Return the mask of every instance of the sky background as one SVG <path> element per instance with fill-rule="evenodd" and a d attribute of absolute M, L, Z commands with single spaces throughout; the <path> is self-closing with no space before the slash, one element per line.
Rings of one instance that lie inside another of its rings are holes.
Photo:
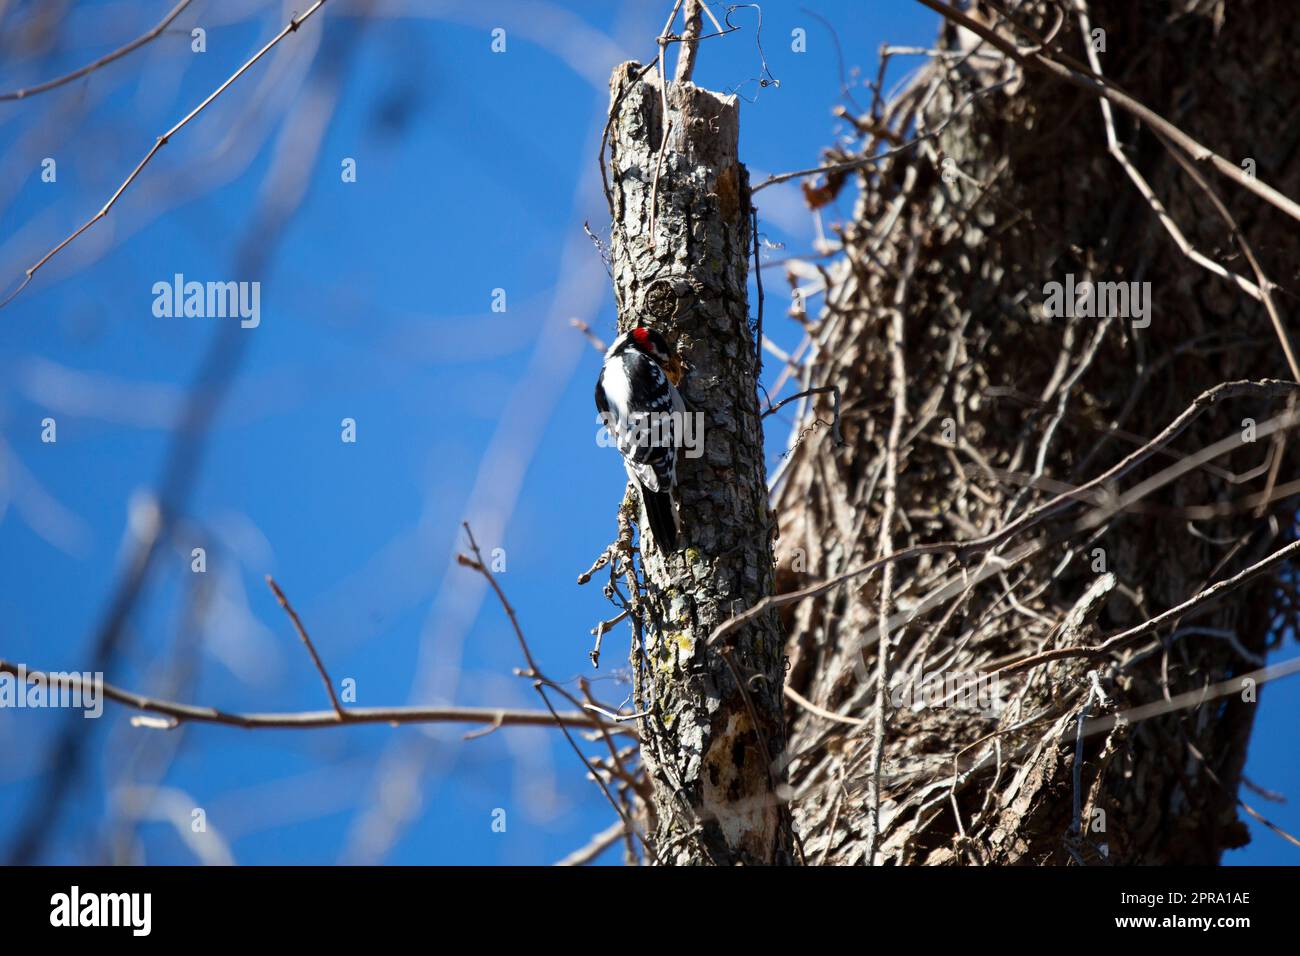
<path fill-rule="evenodd" d="M 233 360 L 228 386 L 202 386 L 217 404 L 171 539 L 161 549 L 107 679 L 123 687 L 236 711 L 319 709 L 329 704 L 310 661 L 262 579 L 273 574 L 297 609 L 336 682 L 355 680 L 358 703 L 538 707 L 506 617 L 479 577 L 454 563 L 469 519 L 484 550 L 505 549 L 502 582 L 544 671 L 559 681 L 591 676 L 596 695 L 617 705 L 627 696 L 625 627 L 608 635 L 601 670 L 590 670 L 590 628 L 612 612 L 596 583 L 574 583 L 611 539 L 625 477 L 615 454 L 597 445 L 592 388 L 601 357 L 569 323 L 576 317 L 607 342 L 615 332 L 612 292 L 599 254 L 581 227 L 608 235 L 596 159 L 611 68 L 624 59 L 648 60 L 671 3 L 331 1 L 161 150 L 109 215 L 52 261 L 0 316 L 0 659 L 50 670 L 87 670 L 100 624 L 164 473 L 174 430 L 210 349 Z M 467 742 L 460 726 L 276 731 L 193 725 L 168 733 L 130 727 L 128 709 L 109 703 L 102 720 L 85 722 L 86 762 L 40 862 L 491 863 L 553 863 L 614 821 L 614 814 L 561 736 L 551 729 L 507 729 Z M 30 264 L 100 207 L 152 143 L 307 4 L 195 0 L 157 41 L 77 82 L 27 100 L 0 103 L 0 291 L 12 290 Z M 734 12 L 737 32 L 702 47 L 695 81 L 741 95 L 741 153 L 752 178 L 810 166 L 845 132 L 830 111 L 840 100 L 840 43 L 847 82 L 874 75 L 881 42 L 928 46 L 938 29 L 934 15 L 904 0 L 774 2 Z M 57 2 L 0 2 L 0 89 L 15 89 L 64 73 L 130 40 L 158 21 L 171 0 Z M 0 710 L 0 859 L 48 792 L 51 745 L 66 723 L 64 713 Z M 811 252 L 817 226 L 792 182 L 758 196 L 768 302 L 765 332 L 785 349 L 797 343 L 778 259 Z M 1259 786 L 1300 799 L 1299 684 L 1265 687 L 1246 772 Z M 232 319 L 154 317 L 152 286 L 179 273 L 195 281 L 261 281 L 261 325 L 241 330 Z M 1297 863 L 1297 850 L 1248 818 L 1254 841 L 1227 863 Z M 780 414 L 768 422 L 769 472 L 779 462 L 792 421 Z M 1286 830 L 1300 832 L 1300 809 L 1245 796 Z M 204 809 L 211 838 L 196 844 L 188 826 L 192 807 Z M 190 572 L 194 546 L 207 548 L 207 573 Z M 823 221 L 849 217 L 848 189 Z M 56 419 L 57 443 L 41 442 L 42 419 Z M 340 441 L 342 419 L 356 420 L 356 443 Z M 206 29 L 206 52 L 192 52 L 192 27 Z M 492 53 L 492 29 L 505 29 L 506 52 Z M 57 162 L 55 183 L 40 178 L 44 158 Z M 806 53 L 791 50 L 794 29 L 806 30 Z M 491 311 L 494 289 L 505 289 L 506 312 Z M 344 160 L 356 161 L 356 183 L 341 181 Z M 496 809 L 506 810 L 506 832 L 492 830 Z M 765 64 L 780 85 L 759 85 Z"/>

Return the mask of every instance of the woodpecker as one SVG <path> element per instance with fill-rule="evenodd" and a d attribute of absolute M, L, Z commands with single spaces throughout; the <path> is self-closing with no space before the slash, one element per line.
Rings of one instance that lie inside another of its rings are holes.
<path fill-rule="evenodd" d="M 686 406 L 677 388 L 683 374 L 683 362 L 658 331 L 638 326 L 619 336 L 606 352 L 595 390 L 596 406 L 620 450 L 629 477 L 637 484 L 646 521 L 658 547 L 668 553 L 676 549 L 678 530 L 675 495 L 678 455 Z"/>

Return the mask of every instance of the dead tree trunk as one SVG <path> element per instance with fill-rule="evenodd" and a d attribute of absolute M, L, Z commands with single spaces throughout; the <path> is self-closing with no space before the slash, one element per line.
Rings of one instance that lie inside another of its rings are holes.
<path fill-rule="evenodd" d="M 809 332 L 815 344 L 804 384 L 841 387 L 848 454 L 835 451 L 825 428 L 806 434 L 776 490 L 781 592 L 832 579 L 877 557 L 891 407 L 891 348 L 903 349 L 907 378 L 892 549 L 980 538 L 1115 465 L 1166 427 L 1202 394 L 1223 381 L 1291 378 L 1266 310 L 1231 273 L 1266 289 L 1201 179 L 1221 198 L 1269 277 L 1292 288 L 1300 249 L 1296 222 L 1204 163 L 1179 163 L 1176 148 L 1120 108 L 1103 112 L 1096 92 L 1022 66 L 974 31 L 946 27 L 943 45 L 964 55 L 935 59 L 891 105 L 858 119 L 865 155 L 933 131 L 920 145 L 858 171 L 863 191 Z M 1291 581 L 1277 568 L 1227 597 L 1098 657 L 1075 656 L 1001 676 L 999 709 L 961 706 L 949 684 L 937 697 L 918 685 L 917 676 L 988 678 L 1019 656 L 1095 644 L 1234 576 L 1294 539 L 1296 442 L 1253 441 L 1248 426 L 1285 413 L 1284 386 L 1213 402 L 1170 447 L 1015 539 L 961 563 L 944 549 L 897 563 L 889 621 L 889 693 L 876 685 L 881 575 L 862 575 L 788 609 L 792 689 L 808 703 L 791 707 L 791 785 L 808 859 L 836 863 L 1209 864 L 1248 838 L 1235 810 L 1256 698 L 1249 677 L 1297 611 Z M 1286 3 L 1093 1 L 970 5 L 970 16 L 1013 46 L 1086 65 L 1092 43 L 1104 74 L 1233 164 L 1244 163 L 1286 196 L 1300 197 L 1300 127 L 1293 106 L 1300 72 L 1300 22 Z M 1045 308 L 1049 282 L 1150 282 L 1147 315 L 1050 315 Z M 1240 442 L 1106 516 L 1103 509 L 1199 451 L 1240 433 Z M 1131 165 L 1204 262 L 1187 255 L 1125 164 Z M 818 272 L 808 268 L 791 281 L 820 292 Z M 798 429 L 830 416 L 829 402 L 811 410 Z M 840 186 L 833 178 L 808 195 L 820 202 Z M 883 739 L 873 729 L 879 707 L 886 716 Z M 878 792 L 869 767 L 882 754 Z M 1089 723 L 1126 712 L 1142 719 Z M 1295 289 L 1278 299 L 1294 315 Z"/>
<path fill-rule="evenodd" d="M 613 224 L 610 245 L 620 331 L 642 324 L 662 331 L 691 367 L 681 389 L 689 410 L 702 424 L 702 456 L 680 458 L 681 539 L 678 551 L 666 555 L 642 535 L 644 646 L 632 649 L 641 719 L 642 756 L 654 785 L 651 842 L 661 863 L 768 864 L 791 860 L 789 813 L 778 795 L 785 737 L 783 711 L 783 639 L 775 611 L 714 646 L 707 639 L 715 627 L 772 593 L 774 577 L 761 429 L 756 393 L 756 348 L 748 316 L 747 288 L 751 208 L 747 172 L 736 156 L 739 122 L 737 101 L 679 80 L 667 88 L 635 63 L 624 63 L 612 73 L 610 138 Z"/>

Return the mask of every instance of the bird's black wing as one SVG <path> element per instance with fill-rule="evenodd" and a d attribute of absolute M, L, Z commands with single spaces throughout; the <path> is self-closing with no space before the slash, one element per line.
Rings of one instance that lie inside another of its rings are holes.
<path fill-rule="evenodd" d="M 666 491 L 672 484 L 678 442 L 677 425 L 671 414 L 675 409 L 672 399 L 674 391 L 663 371 L 654 360 L 638 352 L 629 352 L 624 354 L 630 387 L 629 406 L 642 412 L 642 419 L 627 424 L 637 427 L 634 439 L 631 434 L 619 447 L 643 486 L 653 491 Z"/>

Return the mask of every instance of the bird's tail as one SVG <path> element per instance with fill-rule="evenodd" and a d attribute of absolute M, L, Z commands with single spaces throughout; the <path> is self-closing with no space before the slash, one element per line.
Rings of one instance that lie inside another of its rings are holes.
<path fill-rule="evenodd" d="M 640 491 L 645 513 L 656 545 L 665 552 L 676 551 L 678 530 L 674 505 L 670 494 L 666 492 L 653 492 L 640 485 Z"/>

